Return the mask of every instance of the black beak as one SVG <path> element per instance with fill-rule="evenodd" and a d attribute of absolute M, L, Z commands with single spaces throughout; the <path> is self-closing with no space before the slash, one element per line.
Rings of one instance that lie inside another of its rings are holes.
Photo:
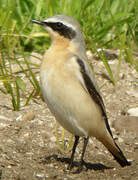
<path fill-rule="evenodd" d="M 31 20 L 31 22 L 41 25 L 46 25 L 46 23 L 42 21 L 35 20 Z"/>

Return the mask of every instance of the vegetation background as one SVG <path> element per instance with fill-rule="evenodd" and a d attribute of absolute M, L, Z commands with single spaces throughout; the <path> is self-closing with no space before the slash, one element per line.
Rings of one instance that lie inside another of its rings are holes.
<path fill-rule="evenodd" d="M 32 52 L 36 52 L 40 54 L 43 54 L 50 44 L 50 40 L 47 33 L 40 27 L 29 22 L 32 19 L 45 19 L 50 16 L 57 14 L 63 14 L 71 16 L 79 21 L 82 30 L 84 34 L 87 48 L 98 55 L 103 62 L 113 84 L 117 81 L 117 79 L 112 72 L 102 49 L 114 49 L 119 50 L 117 73 L 121 72 L 121 61 L 124 59 L 138 70 L 138 63 L 134 55 L 138 49 L 138 0 L 74 0 L 28 0 L 0 0 L 0 84 L 1 82 L 0 91 L 11 96 L 11 100 L 14 110 L 19 110 L 21 106 L 21 93 L 26 100 L 25 105 L 29 103 L 30 99 L 34 98 L 40 94 L 40 88 L 39 83 L 32 69 L 32 67 L 39 70 L 38 63 L 30 63 L 29 58 L 33 56 Z M 30 83 L 32 88 L 27 91 L 26 84 L 20 73 L 23 73 Z M 12 67 L 13 63 L 19 66 L 19 71 L 15 73 Z M 37 61 L 40 61 L 39 57 Z M 97 50 L 101 49 L 101 51 Z"/>

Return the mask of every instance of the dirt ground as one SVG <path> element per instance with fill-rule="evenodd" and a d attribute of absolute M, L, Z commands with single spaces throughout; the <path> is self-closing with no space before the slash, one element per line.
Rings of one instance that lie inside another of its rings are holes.
<path fill-rule="evenodd" d="M 90 139 L 85 155 L 86 166 L 80 174 L 69 173 L 66 170 L 71 152 L 63 151 L 60 147 L 56 145 L 56 121 L 49 111 L 46 104 L 40 99 L 32 100 L 29 105 L 22 107 L 20 111 L 16 112 L 12 110 L 12 108 L 9 95 L 0 94 L 0 179 L 5 180 L 43 180 L 47 179 L 51 180 L 55 179 L 60 180 L 83 180 L 87 179 L 96 180 L 138 180 L 138 117 L 128 115 L 127 111 L 131 108 L 135 108 L 138 107 L 138 89 L 137 84 L 138 78 L 135 69 L 131 67 L 123 61 L 121 64 L 121 71 L 115 86 L 112 85 L 108 79 L 107 73 L 102 62 L 98 60 L 89 53 L 88 52 L 90 62 L 93 58 L 92 62 L 98 83 L 101 88 L 102 96 L 103 96 L 110 124 L 116 141 L 128 159 L 128 160 L 132 161 L 132 166 L 121 168 L 111 155 L 100 142 L 93 138 Z M 111 66 L 115 76 L 117 79 L 117 65 L 116 54 L 107 51 L 109 58 L 109 63 Z M 82 150 L 82 140 L 80 140 L 75 156 L 75 167 L 72 169 L 75 170 Z M 65 142 L 67 145 L 69 134 L 65 132 L 66 136 Z M 59 138 L 61 143 L 61 128 L 59 128 Z M 21 101 L 24 101 L 23 97 Z"/>

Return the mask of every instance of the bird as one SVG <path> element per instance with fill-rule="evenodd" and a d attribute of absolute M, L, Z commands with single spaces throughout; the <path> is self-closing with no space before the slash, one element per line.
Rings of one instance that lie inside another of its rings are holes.
<path fill-rule="evenodd" d="M 87 59 L 85 43 L 84 39 L 79 23 L 73 18 L 69 16 L 59 14 L 47 18 L 46 20 L 31 20 L 31 22 L 42 25 L 49 35 L 51 40 L 51 44 L 49 48 L 44 55 L 43 58 L 40 69 L 40 75 L 41 89 L 44 100 L 51 112 L 55 117 L 56 119 L 61 125 L 65 129 L 74 135 L 75 139 L 68 168 L 70 171 L 73 167 L 74 156 L 76 148 L 79 143 L 79 139 L 81 136 L 84 140 L 84 143 L 80 160 L 77 171 L 79 173 L 82 171 L 84 163 L 84 156 L 89 137 L 94 137 L 102 143 L 108 150 L 112 154 L 114 158 L 122 167 L 127 166 L 131 164 L 126 158 L 122 151 L 117 144 L 114 139 L 109 125 L 105 107 L 98 85 L 93 72 L 89 64 Z"/>

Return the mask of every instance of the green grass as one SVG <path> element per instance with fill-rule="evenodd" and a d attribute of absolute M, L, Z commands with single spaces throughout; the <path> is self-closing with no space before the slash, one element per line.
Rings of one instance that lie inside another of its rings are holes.
<path fill-rule="evenodd" d="M 77 19 L 81 25 L 81 28 L 84 34 L 87 48 L 93 52 L 97 52 L 97 54 L 103 62 L 108 73 L 114 85 L 117 79 L 113 74 L 107 60 L 102 51 L 98 52 L 97 49 L 109 48 L 120 49 L 120 53 L 118 63 L 118 74 L 121 70 L 121 58 L 125 56 L 125 60 L 132 65 L 138 70 L 138 65 L 132 51 L 137 50 L 138 40 L 138 5 L 137 0 L 84 0 L 65 0 L 51 0 L 23 0 L 25 1 L 17 0 L 0 0 L 0 55 L 1 53 L 0 62 L 0 81 L 4 84 L 0 89 L 1 92 L 10 95 L 14 110 L 19 110 L 21 106 L 21 102 L 20 99 L 22 95 L 26 99 L 26 103 L 24 105 L 28 104 L 31 98 L 34 98 L 36 94 L 40 94 L 40 88 L 38 80 L 32 70 L 32 65 L 29 61 L 32 52 L 36 52 L 43 54 L 49 46 L 50 42 L 48 35 L 44 30 L 44 29 L 34 24 L 30 23 L 30 19 L 44 19 L 55 14 L 63 14 L 71 16 Z M 30 91 L 26 90 L 26 85 L 20 74 L 24 73 L 25 77 L 29 80 L 31 87 Z M 12 67 L 13 64 L 17 64 L 19 68 L 19 72 L 14 73 Z M 18 57 L 23 57 L 21 62 Z M 34 64 L 33 66 L 39 69 L 39 67 Z"/>

